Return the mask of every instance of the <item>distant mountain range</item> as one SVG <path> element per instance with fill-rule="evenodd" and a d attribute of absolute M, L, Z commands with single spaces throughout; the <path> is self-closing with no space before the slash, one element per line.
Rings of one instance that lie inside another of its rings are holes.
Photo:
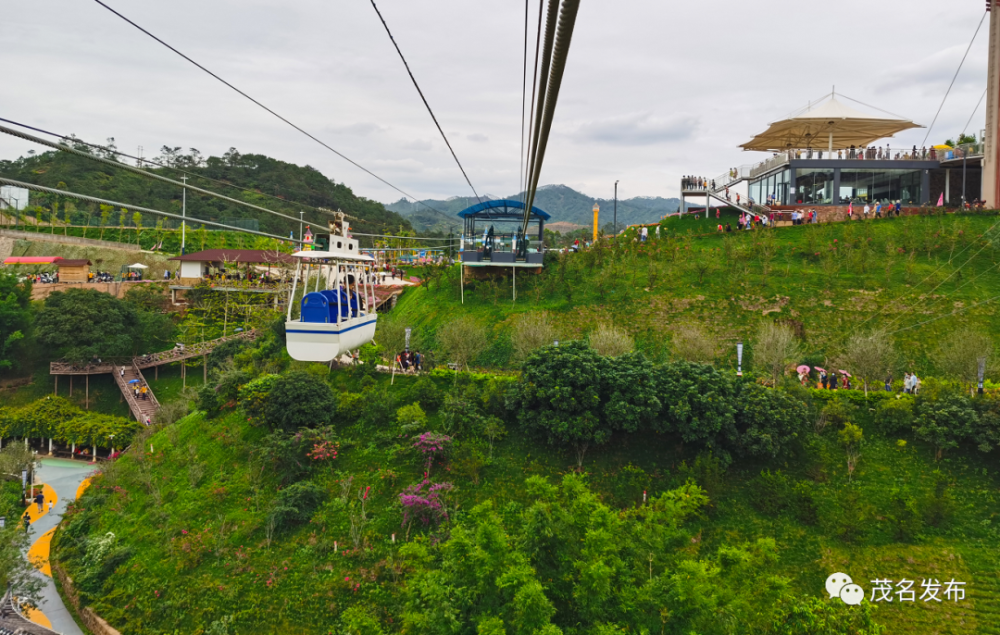
<path fill-rule="evenodd" d="M 602 226 L 612 221 L 614 204 L 613 199 L 595 199 L 564 185 L 548 185 L 538 188 L 534 206 L 552 215 L 551 223 L 568 223 L 584 226 L 591 226 L 593 221 L 593 206 L 596 201 L 600 207 L 600 222 Z M 428 199 L 415 204 L 404 199 L 385 205 L 386 210 L 397 213 L 406 218 L 419 232 L 438 232 L 461 231 L 461 221 L 457 216 L 458 212 L 476 203 L 475 197 L 455 197 L 445 200 Z M 617 217 L 619 225 L 626 225 L 653 222 L 668 214 L 676 213 L 679 207 L 679 198 L 636 197 L 628 199 L 619 199 L 617 203 Z M 483 200 L 494 200 L 502 198 L 518 200 L 521 194 L 505 197 L 482 195 Z"/>

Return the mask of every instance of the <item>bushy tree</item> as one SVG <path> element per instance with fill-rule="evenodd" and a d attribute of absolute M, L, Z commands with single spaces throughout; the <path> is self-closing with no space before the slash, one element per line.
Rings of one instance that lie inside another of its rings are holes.
<path fill-rule="evenodd" d="M 720 432 L 733 430 L 735 425 L 734 385 L 730 377 L 722 373 L 713 366 L 683 361 L 664 364 L 659 370 L 659 398 L 662 404 L 661 415 L 654 425 L 654 430 L 676 434 L 686 443 L 693 443 L 710 447 L 717 446 Z"/>
<path fill-rule="evenodd" d="M 296 371 L 281 376 L 274 383 L 267 397 L 263 410 L 263 418 L 267 425 L 274 430 L 295 431 L 301 428 L 317 428 L 331 424 L 337 407 L 337 401 L 330 387 L 323 381 L 307 373 Z"/>
<path fill-rule="evenodd" d="M 552 344 L 556 336 L 555 328 L 549 319 L 548 313 L 543 311 L 519 314 L 515 319 L 511 338 L 516 359 L 522 361 L 539 348 Z"/>
<path fill-rule="evenodd" d="M 16 276 L 11 273 L 0 271 L 0 370 L 12 369 L 17 364 L 17 342 L 24 337 L 31 323 L 30 299 L 32 286 L 30 282 L 19 283 Z"/>
<path fill-rule="evenodd" d="M 576 449 L 578 467 L 582 465 L 583 458 L 589 446 L 603 444 L 611 437 L 612 427 L 601 415 L 601 388 L 607 367 L 606 360 L 583 342 L 572 342 L 559 346 L 544 347 L 531 356 L 526 361 L 514 404 L 520 424 L 542 432 L 552 444 L 570 445 Z"/>
<path fill-rule="evenodd" d="M 914 427 L 914 432 L 918 438 L 933 445 L 935 449 L 935 459 L 939 461 L 946 450 L 957 448 L 960 441 L 972 437 L 975 429 L 979 426 L 980 418 L 969 398 L 952 394 L 936 400 L 922 399 L 918 401 L 917 410 L 918 415 Z"/>
<path fill-rule="evenodd" d="M 436 337 L 442 353 L 450 360 L 455 363 L 460 371 L 474 361 L 487 348 L 488 344 L 485 328 L 468 315 L 447 322 L 439 328 Z"/>
<path fill-rule="evenodd" d="M 606 364 L 601 389 L 603 419 L 616 429 L 634 433 L 652 424 L 661 411 L 662 405 L 658 395 L 657 376 L 657 368 L 640 353 L 626 353 L 620 356 L 608 359 Z"/>
<path fill-rule="evenodd" d="M 137 309 L 130 303 L 120 300 L 109 294 L 90 289 L 76 288 L 50 294 L 38 314 L 35 324 L 38 340 L 56 355 L 75 362 L 82 362 L 90 359 L 95 355 L 102 358 L 130 357 L 139 353 L 143 343 L 142 328 Z"/>
<path fill-rule="evenodd" d="M 625 354 L 634 350 L 634 341 L 625 330 L 616 326 L 607 324 L 601 324 L 589 335 L 589 342 L 591 347 L 601 355 L 613 357 Z"/>
<path fill-rule="evenodd" d="M 719 348 L 717 342 L 703 327 L 696 323 L 678 325 L 674 330 L 672 336 L 672 347 L 675 354 L 681 359 L 692 362 L 711 363 L 718 355 Z"/>
<path fill-rule="evenodd" d="M 734 447 L 739 454 L 746 456 L 777 457 L 787 452 L 792 443 L 808 424 L 808 409 L 805 403 L 783 391 L 769 390 L 755 383 L 739 382 L 735 397 L 735 432 Z"/>
<path fill-rule="evenodd" d="M 842 366 L 862 381 L 866 396 L 870 384 L 875 384 L 884 380 L 897 367 L 897 354 L 889 333 L 883 329 L 877 329 L 864 333 L 854 333 L 848 338 L 841 361 Z"/>
<path fill-rule="evenodd" d="M 994 349 L 992 338 L 987 334 L 971 328 L 963 328 L 951 332 L 942 340 L 935 354 L 935 362 L 945 375 L 962 383 L 974 394 L 978 382 L 979 364 L 982 358 L 985 373 L 993 374 L 995 363 Z"/>

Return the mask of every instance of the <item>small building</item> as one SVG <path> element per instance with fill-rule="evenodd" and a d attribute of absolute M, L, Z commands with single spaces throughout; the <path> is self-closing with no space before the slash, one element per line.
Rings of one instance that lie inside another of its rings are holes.
<path fill-rule="evenodd" d="M 253 265 L 294 265 L 297 261 L 288 254 L 272 250 L 218 249 L 211 249 L 174 257 L 169 259 L 180 263 L 179 280 L 180 286 L 193 286 L 216 271 L 248 268 Z"/>
<path fill-rule="evenodd" d="M 90 270 L 91 262 L 86 259 L 65 259 L 61 257 L 11 257 L 4 260 L 4 265 L 35 266 L 53 265 L 57 268 L 60 282 L 83 283 L 88 282 L 88 275 Z"/>

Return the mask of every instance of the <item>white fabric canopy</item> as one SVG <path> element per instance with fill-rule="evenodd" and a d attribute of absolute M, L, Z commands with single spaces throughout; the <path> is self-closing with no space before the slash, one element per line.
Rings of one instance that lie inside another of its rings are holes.
<path fill-rule="evenodd" d="M 128 268 L 144 269 L 148 268 L 148 266 L 140 263 L 135 263 L 128 266 Z"/>
<path fill-rule="evenodd" d="M 882 114 L 868 115 L 848 106 L 839 101 L 831 94 L 829 99 L 787 119 L 772 123 L 767 130 L 741 146 L 745 150 L 772 151 L 777 152 L 790 149 L 826 149 L 835 150 L 866 146 L 878 140 L 908 129 L 924 127 L 911 121 Z"/>

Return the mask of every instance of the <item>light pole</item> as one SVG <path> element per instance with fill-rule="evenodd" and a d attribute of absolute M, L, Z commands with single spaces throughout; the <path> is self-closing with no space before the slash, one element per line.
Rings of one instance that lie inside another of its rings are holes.
<path fill-rule="evenodd" d="M 303 230 L 303 225 L 304 211 L 300 211 L 300 229 L 299 246 L 299 250 L 303 249 L 302 248 Z"/>
<path fill-rule="evenodd" d="M 112 458 L 114 454 L 114 449 L 113 442 L 114 434 L 109 434 L 110 441 L 111 445 L 111 453 L 109 454 L 109 458 Z"/>
<path fill-rule="evenodd" d="M 742 341 L 738 341 L 737 344 L 738 369 L 737 374 L 738 378 L 742 376 L 742 370 L 741 366 L 742 364 L 743 350 L 743 346 L 744 346 Z"/>
<path fill-rule="evenodd" d="M 978 394 L 982 395 L 984 391 L 984 380 L 986 361 L 986 356 L 980 356 L 977 361 L 978 363 Z"/>
<path fill-rule="evenodd" d="M 617 237 L 617 186 L 620 181 L 616 180 L 614 188 L 614 212 L 613 219 L 614 233 Z"/>
<path fill-rule="evenodd" d="M 186 175 L 181 177 L 181 178 L 185 185 L 182 189 L 182 236 L 181 255 L 184 255 L 185 251 L 186 227 L 186 181 L 188 177 Z"/>

